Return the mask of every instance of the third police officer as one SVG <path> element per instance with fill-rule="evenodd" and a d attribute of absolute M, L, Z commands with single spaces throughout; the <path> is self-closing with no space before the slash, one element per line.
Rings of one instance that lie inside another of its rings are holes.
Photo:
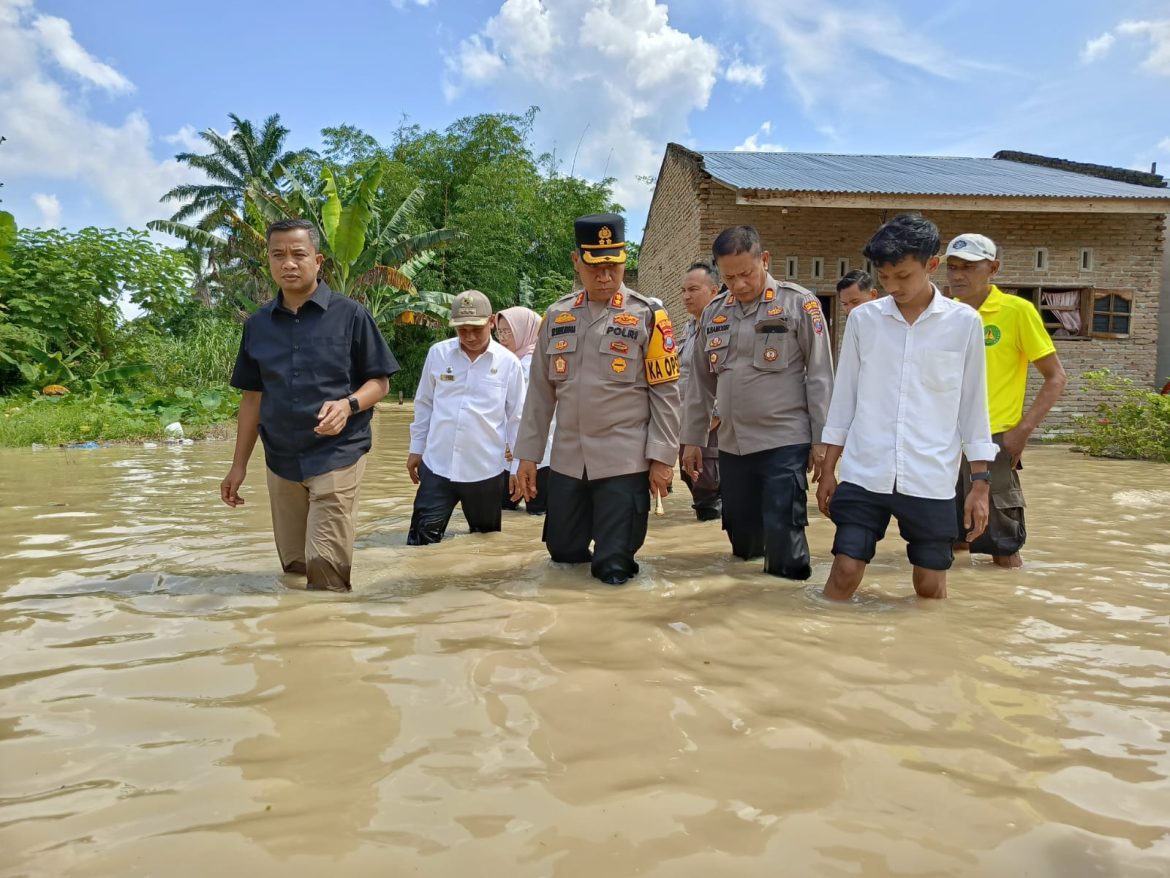
<path fill-rule="evenodd" d="M 684 468 L 697 479 L 703 465 L 700 447 L 706 444 L 713 404 L 717 401 L 720 418 L 718 437 L 723 520 L 734 554 L 745 559 L 763 557 L 765 573 L 803 581 L 811 576 L 811 561 L 804 530 L 807 523 L 807 469 L 817 480 L 824 450 L 820 444 L 833 384 L 832 354 L 819 299 L 799 285 L 778 282 L 768 273 L 770 257 L 753 226 L 736 226 L 722 231 L 713 244 L 713 255 L 728 291 L 704 309 L 691 352 L 692 361 L 683 416 Z"/>

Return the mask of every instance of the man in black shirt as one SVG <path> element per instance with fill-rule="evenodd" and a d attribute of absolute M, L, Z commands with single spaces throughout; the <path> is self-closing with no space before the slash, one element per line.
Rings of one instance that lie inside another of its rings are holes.
<path fill-rule="evenodd" d="M 367 453 L 371 446 L 371 409 L 389 391 L 389 378 L 399 367 L 366 308 L 330 290 L 317 276 L 323 260 L 316 227 L 300 219 L 275 222 L 267 230 L 269 268 L 281 291 L 247 320 L 230 384 L 242 391 L 233 464 L 221 485 L 221 500 L 233 508 L 244 503 L 239 493 L 257 437 L 263 442 L 275 539 L 283 570 L 307 575 L 308 588 L 349 592 L 357 498 Z"/>

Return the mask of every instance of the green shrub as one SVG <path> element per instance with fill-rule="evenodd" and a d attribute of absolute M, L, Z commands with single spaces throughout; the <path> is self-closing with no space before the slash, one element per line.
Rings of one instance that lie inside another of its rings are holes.
<path fill-rule="evenodd" d="M 164 426 L 176 421 L 182 423 L 186 438 L 197 438 L 220 431 L 220 426 L 233 420 L 238 409 L 239 393 L 226 386 L 198 392 L 185 388 L 164 391 L 156 389 L 149 393 L 138 391 L 120 397 L 99 391 L 60 397 L 29 395 L 0 398 L 0 445 L 17 447 L 35 444 L 53 445 L 89 441 L 122 441 L 164 438 Z"/>
<path fill-rule="evenodd" d="M 1170 397 L 1151 390 L 1136 387 L 1130 379 L 1117 377 L 1107 369 L 1085 373 L 1083 377 L 1088 386 L 1109 393 L 1111 399 L 1098 405 L 1095 414 L 1077 419 L 1074 425 L 1076 443 L 1093 455 L 1170 462 Z"/>

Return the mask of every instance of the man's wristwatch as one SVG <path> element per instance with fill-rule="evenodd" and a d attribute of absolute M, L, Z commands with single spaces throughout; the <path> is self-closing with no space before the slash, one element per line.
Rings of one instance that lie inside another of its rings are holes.
<path fill-rule="evenodd" d="M 360 404 L 356 396 L 349 396 L 348 401 L 351 414 L 357 414 L 360 410 Z"/>
<path fill-rule="evenodd" d="M 970 473 L 970 482 L 973 483 L 981 481 L 990 483 L 991 479 L 990 471 L 983 471 L 981 472 L 974 472 Z"/>

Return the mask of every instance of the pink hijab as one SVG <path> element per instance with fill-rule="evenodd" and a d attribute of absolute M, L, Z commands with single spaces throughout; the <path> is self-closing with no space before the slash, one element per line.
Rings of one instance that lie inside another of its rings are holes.
<path fill-rule="evenodd" d="M 503 310 L 498 313 L 507 323 L 513 335 L 514 342 L 513 354 L 522 359 L 533 352 L 537 341 L 541 319 L 540 315 L 525 307 L 515 306 Z"/>

